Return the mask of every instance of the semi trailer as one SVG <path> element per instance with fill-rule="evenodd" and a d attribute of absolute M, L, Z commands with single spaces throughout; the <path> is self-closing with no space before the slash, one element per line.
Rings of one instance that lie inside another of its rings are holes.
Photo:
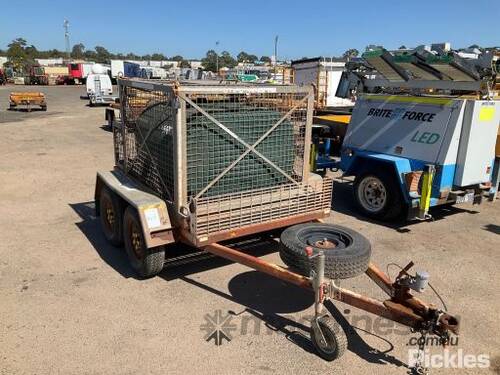
<path fill-rule="evenodd" d="M 72 63 L 68 65 L 69 75 L 69 79 L 75 84 L 85 84 L 87 79 L 88 75 L 92 73 L 92 67 L 95 63 Z"/>

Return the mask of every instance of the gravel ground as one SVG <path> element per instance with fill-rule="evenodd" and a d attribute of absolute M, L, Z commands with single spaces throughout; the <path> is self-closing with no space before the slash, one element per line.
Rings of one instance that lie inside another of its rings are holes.
<path fill-rule="evenodd" d="M 4 85 L 0 90 L 0 263 L 0 374 L 66 374 L 265 373 L 406 374 L 411 337 L 417 337 L 404 328 L 340 303 L 327 306 L 348 331 L 349 347 L 342 359 L 332 363 L 323 362 L 314 352 L 309 340 L 307 317 L 313 313 L 311 294 L 237 264 L 211 259 L 187 266 L 167 269 L 160 276 L 144 281 L 138 280 L 128 265 L 124 252 L 105 243 L 93 211 L 93 196 L 96 170 L 110 170 L 113 165 L 112 135 L 104 125 L 104 108 L 90 108 L 79 97 L 85 90 L 80 86 L 39 88 L 47 94 L 48 112 L 7 112 L 9 92 L 24 88 Z M 498 268 L 500 261 L 500 202 L 433 210 L 436 221 L 397 226 L 387 226 L 358 217 L 352 210 L 351 185 L 340 180 L 335 183 L 333 209 L 329 222 L 345 225 L 361 232 L 373 242 L 373 260 L 383 268 L 390 262 L 405 264 L 411 260 L 431 273 L 431 281 L 451 311 L 461 316 L 462 328 L 458 342 L 449 349 L 450 354 L 488 355 L 491 361 L 490 369 L 461 369 L 462 374 L 500 373 L 500 348 L 498 312 L 500 308 Z M 219 314 L 230 319 L 232 340 L 219 346 L 205 340 L 203 327 L 209 317 Z M 380 298 L 383 294 L 364 277 L 343 281 L 342 286 Z M 280 262 L 275 243 L 247 243 L 247 248 L 267 260 Z M 458 370 L 434 368 L 432 374 L 454 374 Z M 429 289 L 421 298 L 441 304 Z M 431 353 L 443 355 L 443 348 L 437 346 L 430 348 Z"/>

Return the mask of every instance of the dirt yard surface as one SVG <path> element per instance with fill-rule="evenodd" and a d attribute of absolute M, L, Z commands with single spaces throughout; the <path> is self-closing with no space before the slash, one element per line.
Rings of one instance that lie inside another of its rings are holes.
<path fill-rule="evenodd" d="M 33 87 L 2 86 L 0 90 L 0 361 L 0 374 L 167 374 L 184 373 L 371 374 L 407 374 L 408 352 L 416 348 L 411 339 L 418 337 L 402 327 L 340 303 L 327 306 L 348 332 L 349 350 L 337 362 L 327 363 L 316 355 L 310 342 L 308 317 L 312 316 L 312 294 L 241 266 L 214 258 L 186 266 L 165 269 L 160 277 L 139 281 L 129 266 L 123 249 L 113 248 L 105 242 L 93 209 L 93 199 L 96 171 L 113 168 L 112 133 L 105 127 L 104 108 L 91 108 L 79 97 L 85 91 L 82 86 L 40 87 L 47 96 L 48 112 L 7 112 L 9 91 L 33 90 Z M 500 279 L 500 201 L 434 210 L 435 221 L 388 226 L 361 218 L 352 210 L 351 185 L 340 180 L 335 183 L 333 209 L 329 222 L 347 226 L 363 233 L 372 243 L 373 261 L 385 270 L 387 263 L 406 264 L 411 260 L 430 273 L 432 284 L 444 300 L 449 311 L 461 317 L 461 336 L 449 349 L 448 356 L 488 355 L 491 362 L 489 369 L 461 369 L 460 374 L 500 373 Z M 275 242 L 246 242 L 245 249 L 267 260 L 280 262 Z M 342 281 L 342 286 L 379 298 L 384 297 L 380 290 L 363 277 Z M 217 321 L 232 340 L 218 344 L 204 338 L 213 330 L 212 321 Z M 440 301 L 429 288 L 421 297 L 438 305 Z M 434 368 L 431 374 L 455 374 L 457 369 Z M 431 346 L 430 353 L 445 355 L 441 346 Z M 389 271 L 393 277 L 398 269 L 392 266 Z M 462 362 L 454 359 L 455 367 Z"/>

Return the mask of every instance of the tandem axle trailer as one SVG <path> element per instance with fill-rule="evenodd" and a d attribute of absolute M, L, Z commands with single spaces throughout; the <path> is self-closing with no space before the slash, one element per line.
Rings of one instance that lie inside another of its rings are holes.
<path fill-rule="evenodd" d="M 411 293 L 424 291 L 428 278 L 426 273 L 409 274 L 412 263 L 403 268 L 396 279 L 392 280 L 370 261 L 371 249 L 369 241 L 360 234 L 347 228 L 321 223 L 330 213 L 333 180 L 309 174 L 309 153 L 314 95 L 311 87 L 250 85 L 192 84 L 165 84 L 132 80 L 119 80 L 121 122 L 112 122 L 115 148 L 115 170 L 97 173 L 95 195 L 96 209 L 106 239 L 115 246 L 124 246 L 132 267 L 142 277 L 151 277 L 162 271 L 168 253 L 165 245 L 183 242 L 202 251 L 231 260 L 312 291 L 315 296 L 315 315 L 311 322 L 311 339 L 320 356 L 328 361 L 339 358 L 347 348 L 347 337 L 340 325 L 327 314 L 323 306 L 325 300 L 337 300 L 410 327 L 424 335 L 434 333 L 446 342 L 450 334 L 458 334 L 459 320 L 445 311 L 414 297 Z M 258 258 L 229 245 L 226 241 L 277 229 L 283 230 L 280 236 L 280 256 L 288 268 Z M 387 299 L 380 301 L 340 287 L 337 280 L 354 277 L 365 274 L 387 294 Z"/>

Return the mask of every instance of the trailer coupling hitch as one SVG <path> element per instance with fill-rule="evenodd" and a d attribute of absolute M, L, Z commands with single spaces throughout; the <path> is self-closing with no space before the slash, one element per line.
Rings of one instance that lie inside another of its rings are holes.
<path fill-rule="evenodd" d="M 425 290 L 428 285 L 429 281 L 429 273 L 418 269 L 414 275 L 409 274 L 408 271 L 414 266 L 414 262 L 409 262 L 399 273 L 395 280 L 395 287 L 404 287 L 409 288 L 419 293 L 421 293 Z"/>
<path fill-rule="evenodd" d="M 436 309 L 432 304 L 426 307 L 420 306 L 421 314 L 424 321 L 420 330 L 435 334 L 443 339 L 449 339 L 449 333 L 458 334 L 459 326 L 459 320 L 455 317 L 440 309 Z M 414 276 L 408 272 L 414 265 L 414 262 L 409 262 L 405 267 L 401 269 L 393 284 L 396 296 L 402 296 L 401 300 L 405 300 L 406 298 L 411 296 L 408 292 L 410 289 L 421 294 L 429 285 L 429 273 L 425 271 L 421 271 L 417 270 Z M 432 288 L 436 294 L 438 293 Z M 447 342 L 448 340 L 442 341 Z"/>
<path fill-rule="evenodd" d="M 445 345 L 449 344 L 450 332 L 458 336 L 459 330 L 459 319 L 451 315 L 446 312 L 439 310 L 435 310 L 431 312 L 436 318 L 430 320 L 430 331 L 434 334 L 438 336 L 443 339 L 442 342 Z"/>

